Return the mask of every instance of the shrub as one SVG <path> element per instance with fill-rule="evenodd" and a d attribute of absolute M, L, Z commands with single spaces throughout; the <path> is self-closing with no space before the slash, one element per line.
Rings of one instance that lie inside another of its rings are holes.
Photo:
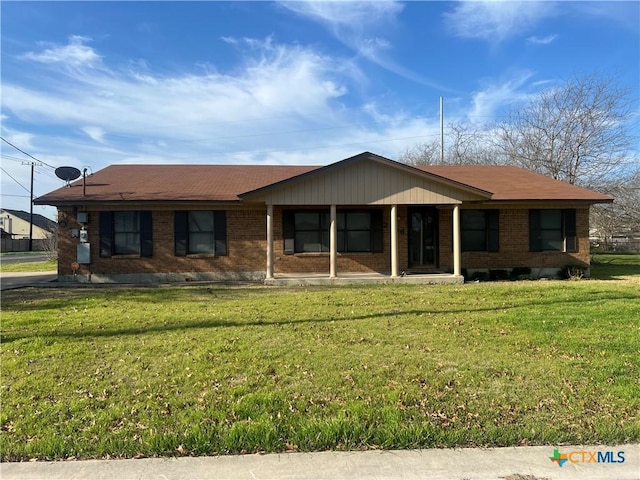
<path fill-rule="evenodd" d="M 503 269 L 491 269 L 489 272 L 489 280 L 492 281 L 503 281 L 509 279 L 509 273 L 507 270 Z"/>
<path fill-rule="evenodd" d="M 516 280 L 527 280 L 531 278 L 531 268 L 527 267 L 515 267 L 511 270 L 510 275 L 510 279 L 515 281 Z"/>
<path fill-rule="evenodd" d="M 568 265 L 563 267 L 561 271 L 560 275 L 562 279 L 575 280 L 580 280 L 585 276 L 586 272 L 585 268 L 578 266 L 572 265 Z"/>

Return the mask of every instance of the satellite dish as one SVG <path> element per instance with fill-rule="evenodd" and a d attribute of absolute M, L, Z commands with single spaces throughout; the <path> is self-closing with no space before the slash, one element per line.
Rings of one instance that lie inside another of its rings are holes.
<path fill-rule="evenodd" d="M 80 170 L 74 167 L 68 166 L 64 166 L 56 168 L 55 173 L 57 177 L 67 182 L 68 183 L 79 178 L 81 174 Z"/>

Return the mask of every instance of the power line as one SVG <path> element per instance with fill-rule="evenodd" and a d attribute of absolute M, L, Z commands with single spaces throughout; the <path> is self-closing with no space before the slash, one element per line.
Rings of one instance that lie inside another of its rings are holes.
<path fill-rule="evenodd" d="M 24 186 L 10 174 L 3 168 L 1 166 L 0 169 L 1 170 L 12 179 L 20 186 L 26 191 L 29 193 L 31 193 L 29 189 L 28 189 Z"/>
<path fill-rule="evenodd" d="M 0 139 L 18 151 L 22 153 L 35 161 L 43 164 L 51 168 L 57 168 L 43 161 L 36 158 L 30 154 L 24 151 L 10 142 L 5 139 L 5 138 L 0 136 Z"/>
<path fill-rule="evenodd" d="M 5 160 L 9 160 L 23 163 L 25 160 L 24 158 L 20 158 L 12 156 L 2 153 L 0 153 L 0 157 Z"/>

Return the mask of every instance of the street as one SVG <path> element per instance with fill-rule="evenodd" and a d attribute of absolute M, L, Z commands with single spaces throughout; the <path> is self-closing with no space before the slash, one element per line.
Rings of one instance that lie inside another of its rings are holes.
<path fill-rule="evenodd" d="M 6 254 L 0 255 L 0 264 L 22 263 L 31 262 L 35 262 L 44 261 L 48 260 L 49 256 L 46 252 L 38 252 L 34 253 L 26 253 Z"/>

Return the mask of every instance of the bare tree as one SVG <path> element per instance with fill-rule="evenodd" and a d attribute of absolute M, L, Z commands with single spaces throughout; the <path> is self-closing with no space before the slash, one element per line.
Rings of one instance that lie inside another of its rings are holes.
<path fill-rule="evenodd" d="M 447 125 L 445 139 L 444 158 L 441 160 L 441 148 L 439 139 L 428 143 L 418 144 L 406 150 L 399 157 L 399 161 L 412 165 L 432 165 L 436 164 L 459 165 L 488 164 L 497 164 L 498 156 L 490 135 L 481 127 L 473 127 L 467 124 L 459 123 L 452 123 Z"/>
<path fill-rule="evenodd" d="M 439 162 L 440 152 L 440 146 L 439 141 L 435 140 L 429 143 L 422 143 L 406 149 L 404 152 L 399 155 L 398 160 L 409 165 L 431 165 L 441 163 Z"/>
<path fill-rule="evenodd" d="M 631 173 L 621 178 L 608 182 L 603 189 L 606 193 L 614 197 L 614 203 L 595 205 L 591 208 L 590 225 L 595 231 L 594 233 L 607 245 L 612 241 L 615 234 L 633 236 L 640 232 L 640 167 L 636 167 Z M 637 243 L 635 248 L 640 247 Z"/>
<path fill-rule="evenodd" d="M 491 129 L 485 126 L 474 126 L 467 124 L 455 123 L 448 125 L 447 132 L 446 151 L 444 163 L 452 165 L 494 165 L 500 163 L 500 158 L 496 150 Z"/>
<path fill-rule="evenodd" d="M 627 126 L 633 112 L 629 90 L 618 85 L 614 79 L 592 75 L 572 78 L 558 88 L 543 91 L 527 105 L 514 111 L 505 122 L 500 125 L 498 142 L 509 163 L 531 169 L 569 183 L 597 189 L 602 180 L 609 177 L 626 164 L 633 142 Z"/>

